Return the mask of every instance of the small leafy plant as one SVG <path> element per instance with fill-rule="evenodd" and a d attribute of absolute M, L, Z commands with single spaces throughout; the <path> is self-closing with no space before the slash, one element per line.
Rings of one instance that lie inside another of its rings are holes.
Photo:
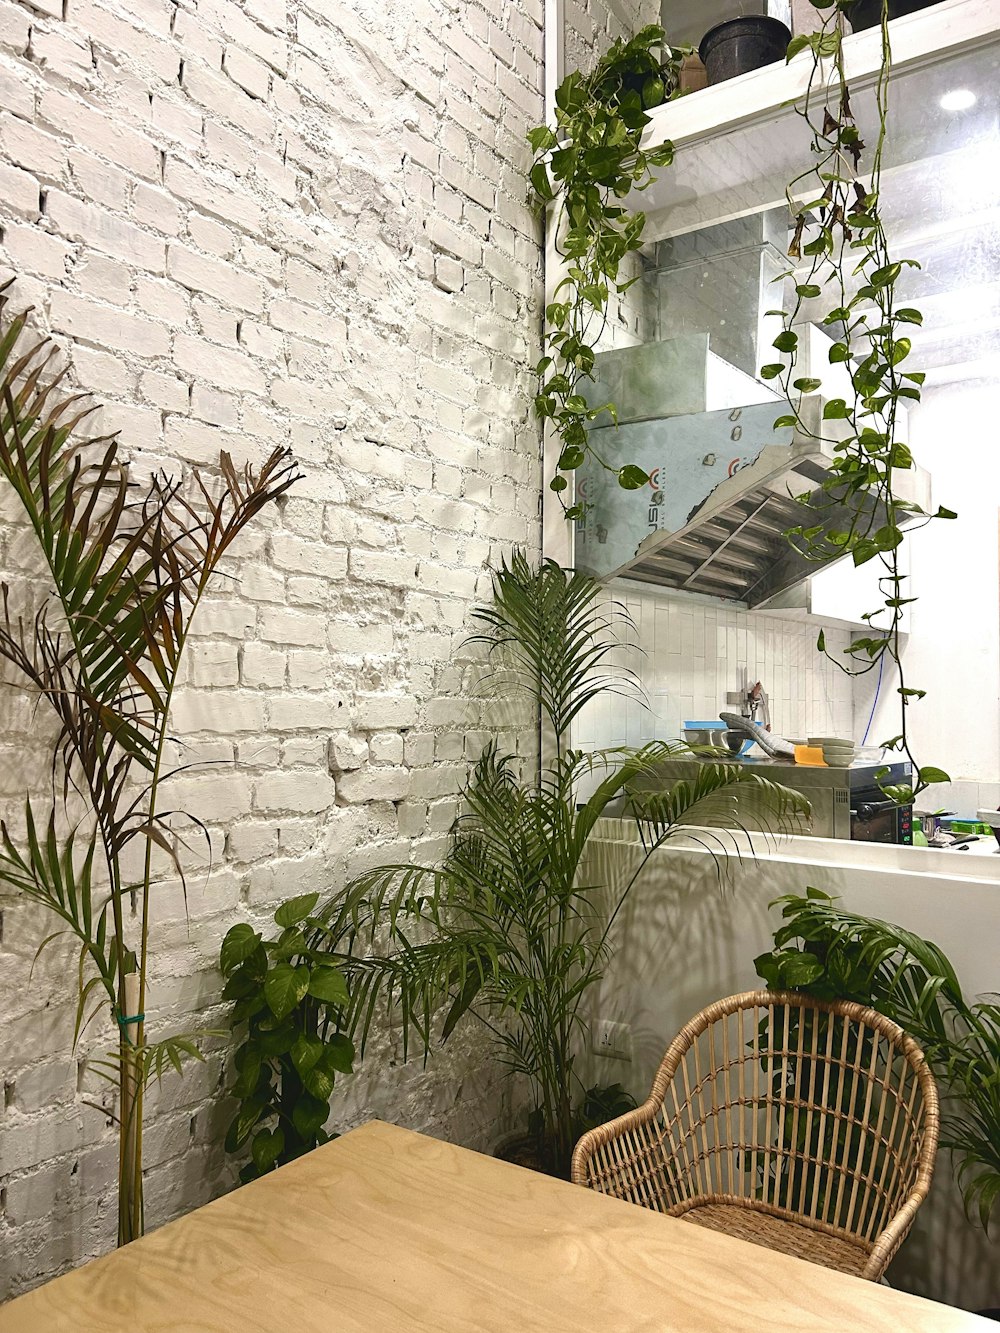
<path fill-rule="evenodd" d="M 796 990 L 821 999 L 845 998 L 871 1007 L 893 1020 L 916 1039 L 949 1094 L 941 1141 L 952 1153 L 967 1210 L 975 1212 L 986 1231 L 1000 1199 L 1000 998 L 991 995 L 967 1003 L 952 964 L 935 944 L 893 924 L 843 911 L 831 896 L 809 887 L 805 896 L 789 895 L 779 899 L 784 923 L 774 934 L 774 949 L 755 959 L 755 968 L 771 989 Z"/>
<path fill-rule="evenodd" d="M 226 1151 L 238 1153 L 249 1144 L 250 1158 L 239 1174 L 242 1182 L 254 1179 L 318 1146 L 330 1137 L 325 1129 L 336 1074 L 352 1073 L 355 1046 L 340 1028 L 349 990 L 334 958 L 311 942 L 319 923 L 310 916 L 320 897 L 314 893 L 292 899 L 280 906 L 273 917 L 280 934 L 268 941 L 248 923 L 237 924 L 228 931 L 221 948 L 220 967 L 226 981 L 222 998 L 234 1001 L 230 1017 L 231 1029 L 244 1035 L 234 1057 L 236 1077 L 229 1090 L 239 1103 L 226 1137 Z"/>
<path fill-rule="evenodd" d="M 542 206 L 559 201 L 552 222 L 556 250 L 567 267 L 544 314 L 543 355 L 535 367 L 540 380 L 534 403 L 537 418 L 551 422 L 561 444 L 556 474 L 548 483 L 564 505 L 568 520 L 583 517 L 582 503 L 565 504 L 561 497 L 568 487 L 568 478 L 588 457 L 616 475 L 623 489 L 636 489 L 647 484 L 647 474 L 635 464 L 613 465 L 593 448 L 587 427 L 601 416 L 618 421 L 614 403 L 590 406 L 583 390 L 586 381 L 593 381 L 596 345 L 606 325 L 610 294 L 623 295 L 636 279 L 621 277 L 623 262 L 642 245 L 645 214 L 628 210 L 619 202 L 634 189 L 644 189 L 652 180 L 652 169 L 670 165 L 674 147 L 667 141 L 645 151 L 640 145 L 650 109 L 663 103 L 676 89 L 681 62 L 688 49 L 668 47 L 662 27 L 649 24 L 628 41 L 616 42 L 588 75 L 574 70 L 556 90 L 556 124 L 535 127 L 527 135 L 534 157 L 529 180 Z"/>

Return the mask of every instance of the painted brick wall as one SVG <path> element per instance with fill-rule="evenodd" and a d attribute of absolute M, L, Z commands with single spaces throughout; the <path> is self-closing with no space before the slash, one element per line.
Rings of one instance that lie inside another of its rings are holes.
<path fill-rule="evenodd" d="M 472 667 L 460 651 L 470 603 L 488 592 L 487 560 L 501 545 L 538 543 L 539 439 L 529 411 L 541 292 L 538 220 L 526 202 L 524 131 L 541 118 L 541 0 L 37 0 L 30 5 L 0 0 L 0 260 L 17 277 L 16 296 L 65 349 L 71 380 L 104 400 L 103 426 L 120 429 L 139 470 L 213 461 L 221 447 L 257 461 L 278 443 L 292 446 L 307 475 L 280 507 L 243 536 L 225 589 L 203 608 L 174 725 L 193 757 L 218 763 L 177 779 L 176 799 L 208 822 L 215 869 L 190 879 L 187 918 L 179 885 L 158 894 L 151 1001 L 161 1031 L 218 1023 L 217 945 L 235 919 L 264 923 L 278 901 L 382 860 L 434 857 L 454 816 L 458 788 L 489 720 L 470 696 Z M 0 1297 L 25 1288 L 108 1247 L 114 1231 L 115 1140 L 106 1116 L 85 1103 L 106 1097 L 71 1051 L 72 953 L 48 953 L 28 976 L 45 920 L 10 898 L 0 901 Z M 481 1146 L 495 1129 L 497 1074 L 470 1033 L 430 1064 L 401 1064 L 396 1033 L 383 1033 L 342 1095 L 338 1129 L 374 1114 Z M 147 1128 L 147 1220 L 153 1226 L 225 1189 L 232 1177 L 219 1145 L 228 1107 L 221 1100 L 222 1053 L 151 1095 Z M 0 804 L 9 816 L 44 769 L 37 722 L 10 691 L 0 691 Z M 0 534 L 0 571 L 20 587 L 38 574 L 32 550 L 5 506 Z M 514 733 L 530 748 L 530 725 Z"/>

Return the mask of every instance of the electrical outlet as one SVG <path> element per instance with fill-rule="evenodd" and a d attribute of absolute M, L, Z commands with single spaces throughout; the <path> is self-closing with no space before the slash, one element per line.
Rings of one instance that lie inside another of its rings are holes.
<path fill-rule="evenodd" d="M 599 1055 L 631 1061 L 631 1030 L 628 1024 L 597 1019 L 592 1030 L 592 1049 Z"/>

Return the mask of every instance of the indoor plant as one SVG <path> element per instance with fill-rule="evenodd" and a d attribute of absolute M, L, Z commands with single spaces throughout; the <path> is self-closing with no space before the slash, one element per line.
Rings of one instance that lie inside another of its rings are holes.
<path fill-rule="evenodd" d="M 967 1002 L 952 965 L 937 946 L 895 925 L 842 910 L 829 895 L 810 887 L 805 896 L 789 895 L 781 899 L 783 924 L 774 934 L 774 949 L 754 960 L 758 973 L 772 989 L 799 990 L 822 999 L 841 997 L 872 1007 L 895 1021 L 916 1039 L 949 1095 L 941 1144 L 951 1150 L 967 1208 L 987 1231 L 1000 1199 L 1000 1004 L 995 996 Z"/>
<path fill-rule="evenodd" d="M 277 449 L 258 472 L 237 469 L 224 452 L 214 479 L 195 474 L 190 484 L 158 474 L 142 485 L 132 480 L 112 437 L 86 438 L 80 428 L 92 411 L 66 390 L 51 366 L 58 351 L 48 338 L 27 333 L 28 313 L 12 315 L 6 293 L 0 296 L 0 472 L 16 495 L 38 547 L 47 586 L 31 612 L 31 592 L 20 591 L 21 613 L 14 611 L 12 590 L 2 584 L 0 655 L 16 669 L 34 699 L 47 701 L 55 715 L 50 793 L 26 798 L 23 831 L 1 822 L 0 882 L 51 910 L 61 923 L 38 949 L 64 934 L 75 938 L 79 954 L 75 1039 L 97 1011 L 107 1006 L 119 1042 L 109 1061 L 92 1061 L 99 1070 L 111 1066 L 118 1087 L 119 1165 L 119 1244 L 142 1231 L 142 1107 L 145 1082 L 198 1051 L 188 1036 L 146 1041 L 147 974 L 151 899 L 157 881 L 172 873 L 183 879 L 179 817 L 198 827 L 198 818 L 162 808 L 161 785 L 170 775 L 169 714 L 193 617 L 230 546 L 259 511 L 284 493 L 297 477 L 289 453 Z"/>
<path fill-rule="evenodd" d="M 894 667 L 900 704 L 900 730 L 882 744 L 913 763 L 913 785 L 884 786 L 887 795 L 904 803 L 932 783 L 949 781 L 943 769 L 917 763 L 910 749 L 907 709 L 925 693 L 907 680 L 902 659 L 902 610 L 914 601 L 900 563 L 904 524 L 956 517 L 942 505 L 931 515 L 898 497 L 895 474 L 913 467 L 913 457 L 902 437 L 905 406 L 920 401 L 925 375 L 912 367 L 910 330 L 922 323 L 921 311 L 897 301 L 897 284 L 903 272 L 920 264 L 893 254 L 881 211 L 882 168 L 887 136 L 892 55 L 887 23 L 891 0 L 878 0 L 882 21 L 880 68 L 875 91 L 877 131 L 871 157 L 861 164 L 866 147 L 858 128 L 844 61 L 842 20 L 855 0 L 811 0 L 823 19 L 817 32 L 797 35 L 788 46 L 788 61 L 807 50 L 812 63 L 806 95 L 797 109 L 808 129 L 812 163 L 786 187 L 793 231 L 787 254 L 797 264 L 783 276 L 793 279 L 794 302 L 780 313 L 785 326 L 772 344 L 781 358 L 762 367 L 761 377 L 779 383 L 791 407 L 774 426 L 792 426 L 803 437 L 826 440 L 834 451 L 828 474 L 816 493 L 798 496 L 806 511 L 802 522 L 785 534 L 797 549 L 819 565 L 848 554 L 857 566 L 875 560 L 883 567 L 879 582 L 882 604 L 863 615 L 868 627 L 846 649 L 847 661 L 830 658 L 853 675 Z M 850 373 L 850 392 L 825 402 L 822 423 L 812 421 L 807 405 L 822 379 L 797 373 L 800 320 L 819 321 L 834 337 L 828 359 Z M 821 630 L 817 647 L 826 653 L 825 637 Z"/>
<path fill-rule="evenodd" d="M 221 947 L 220 968 L 226 980 L 222 998 L 234 1001 L 230 1017 L 232 1029 L 245 1031 L 234 1057 L 236 1075 L 229 1092 L 238 1102 L 226 1139 L 226 1150 L 237 1154 L 249 1143 L 251 1160 L 240 1171 L 241 1182 L 251 1180 L 305 1153 L 329 1138 L 324 1129 L 336 1073 L 351 1074 L 354 1054 L 353 1044 L 337 1028 L 348 999 L 346 983 L 329 952 L 310 943 L 318 925 L 310 916 L 321 895 L 312 892 L 284 902 L 273 915 L 280 932 L 276 939 L 266 940 L 248 923 L 237 923 L 228 932 Z"/>
<path fill-rule="evenodd" d="M 669 47 L 662 28 L 649 24 L 627 42 L 616 41 L 590 72 L 572 71 L 556 90 L 555 126 L 535 126 L 527 135 L 534 157 L 529 181 L 541 205 L 555 204 L 550 220 L 555 249 L 566 268 L 545 311 L 542 356 L 535 368 L 540 381 L 534 402 L 536 417 L 549 423 L 561 442 L 557 469 L 548 486 L 562 498 L 572 475 L 589 456 L 606 470 L 615 472 L 622 487 L 632 490 L 647 484 L 647 474 L 633 464 L 613 465 L 592 449 L 587 426 L 604 416 L 616 420 L 615 404 L 589 404 L 584 389 L 593 379 L 595 348 L 605 328 L 610 303 L 626 292 L 635 279 L 624 274 L 625 261 L 641 247 L 645 214 L 625 208 L 621 201 L 634 188 L 643 189 L 652 179 L 651 168 L 670 165 L 674 148 L 667 141 L 645 150 L 640 143 L 650 118 L 647 112 L 677 92 L 681 63 L 689 48 Z M 581 503 L 566 505 L 567 519 L 582 516 Z"/>
<path fill-rule="evenodd" d="M 677 833 L 724 815 L 734 828 L 753 815 L 773 828 L 807 810 L 802 798 L 742 767 L 706 763 L 696 779 L 639 795 L 633 787 L 656 773 L 657 764 L 685 747 L 662 742 L 589 754 L 569 747 L 569 727 L 587 705 L 606 689 L 628 690 L 629 680 L 609 668 L 616 641 L 597 581 L 546 559 L 536 567 L 517 552 L 494 572 L 494 601 L 473 611 L 489 677 L 524 692 L 541 715 L 546 739 L 536 768 L 491 740 L 476 763 L 446 857 L 440 866 L 389 865 L 359 878 L 344 893 L 365 906 L 365 942 L 373 942 L 386 930 L 397 946 L 393 961 L 401 985 L 404 1027 L 413 1019 L 426 1041 L 436 1006 L 447 1005 L 440 1033 L 446 1039 L 467 1012 L 489 1028 L 506 1071 L 527 1079 L 533 1106 L 531 1121 L 540 1159 L 549 1170 L 566 1173 L 575 1136 L 574 1105 L 584 1088 L 574 1066 L 587 1031 L 586 1002 L 611 957 L 613 924 L 651 854 Z M 639 838 L 613 884 L 593 883 L 584 864 L 589 840 L 613 801 L 632 792 Z M 370 1013 L 350 972 L 370 966 L 335 951 L 348 976 L 353 1030 L 363 1029 Z M 337 894 L 325 910 L 340 921 L 351 919 Z M 579 784 L 594 775 L 599 781 L 587 800 Z"/>

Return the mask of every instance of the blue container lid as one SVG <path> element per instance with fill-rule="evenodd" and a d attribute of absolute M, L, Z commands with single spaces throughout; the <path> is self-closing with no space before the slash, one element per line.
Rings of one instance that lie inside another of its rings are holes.
<path fill-rule="evenodd" d="M 719 730 L 726 729 L 727 724 L 723 722 L 721 718 L 707 721 L 683 721 L 683 729 L 690 730 Z"/>

